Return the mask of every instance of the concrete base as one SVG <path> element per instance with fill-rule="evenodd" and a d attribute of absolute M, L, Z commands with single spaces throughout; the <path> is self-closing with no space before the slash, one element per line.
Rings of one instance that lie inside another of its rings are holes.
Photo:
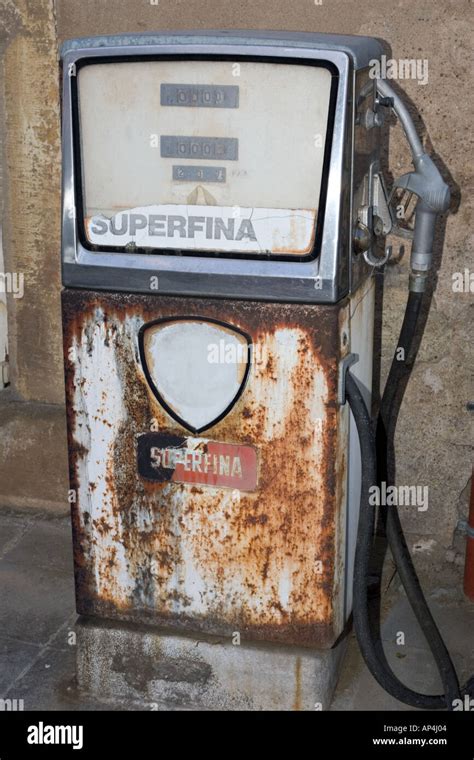
<path fill-rule="evenodd" d="M 228 710 L 325 710 L 329 708 L 346 645 L 346 637 L 333 649 L 324 651 L 244 644 L 236 645 L 218 638 L 197 639 L 133 626 L 117 626 L 106 621 L 81 618 L 75 628 L 77 635 L 77 685 L 80 692 L 103 700 L 120 701 L 134 701 L 149 709 Z"/>

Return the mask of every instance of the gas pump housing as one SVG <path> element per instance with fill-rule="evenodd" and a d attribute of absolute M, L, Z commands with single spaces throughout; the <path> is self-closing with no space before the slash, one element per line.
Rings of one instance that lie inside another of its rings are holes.
<path fill-rule="evenodd" d="M 366 247 L 354 246 L 355 229 L 377 208 L 380 145 L 375 84 L 370 67 L 383 51 L 374 38 L 270 32 L 168 33 L 79 39 L 63 45 L 63 321 L 77 608 L 83 614 L 149 623 L 173 630 L 207 633 L 325 649 L 335 645 L 352 609 L 352 576 L 360 493 L 360 452 L 356 431 L 341 394 L 346 364 L 358 356 L 353 372 L 371 398 L 373 354 L 374 286 L 370 256 L 375 255 L 376 239 L 369 222 Z"/>

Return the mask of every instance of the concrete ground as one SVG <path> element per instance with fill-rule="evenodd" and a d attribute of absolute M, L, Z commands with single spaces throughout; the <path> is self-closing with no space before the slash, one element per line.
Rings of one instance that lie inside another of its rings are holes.
<path fill-rule="evenodd" d="M 26 513 L 0 512 L 0 699 L 22 699 L 26 710 L 52 710 L 151 709 L 149 704 L 121 698 L 94 698 L 78 690 L 76 676 L 77 616 L 75 612 L 72 558 L 69 518 L 43 517 Z M 412 688 L 429 691 L 440 690 L 440 684 L 426 645 L 395 577 L 384 597 L 383 641 L 387 656 L 397 674 Z M 455 663 L 462 682 L 474 671 L 474 606 L 464 599 L 459 589 L 459 577 L 450 572 L 442 576 L 443 585 L 429 594 L 430 603 Z M 360 655 L 352 634 L 331 710 L 410 710 L 385 694 L 368 672 Z M 175 703 L 154 705 L 152 709 L 181 709 Z"/>

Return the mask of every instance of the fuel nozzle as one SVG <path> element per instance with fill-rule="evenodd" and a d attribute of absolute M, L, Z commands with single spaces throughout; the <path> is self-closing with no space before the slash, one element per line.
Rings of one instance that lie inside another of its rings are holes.
<path fill-rule="evenodd" d="M 433 246 L 437 217 L 440 214 L 447 211 L 450 201 L 450 190 L 430 156 L 425 152 L 410 115 L 405 105 L 396 93 L 385 80 L 378 80 L 377 89 L 382 97 L 393 101 L 393 108 L 403 128 L 411 149 L 414 170 L 395 180 L 394 187 L 402 188 L 418 196 L 415 214 L 414 234 L 410 262 L 409 290 L 413 292 L 421 292 L 425 290 L 429 272 L 433 264 Z"/>
<path fill-rule="evenodd" d="M 418 200 L 416 207 L 414 234 L 410 260 L 410 277 L 409 290 L 415 292 L 423 292 L 426 286 L 426 282 L 433 263 L 433 246 L 436 226 L 437 216 L 448 209 L 450 201 L 450 191 L 448 186 L 443 180 L 439 171 L 428 154 L 424 153 L 413 159 L 415 171 L 404 175 L 395 182 L 396 187 L 403 188 L 417 195 Z"/>

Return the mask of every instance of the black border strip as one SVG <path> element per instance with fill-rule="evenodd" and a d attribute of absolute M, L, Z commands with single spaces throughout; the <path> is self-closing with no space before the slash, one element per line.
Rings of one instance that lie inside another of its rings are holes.
<path fill-rule="evenodd" d="M 247 55 L 203 54 L 179 54 L 165 55 L 154 54 L 93 57 L 76 60 L 76 76 L 70 77 L 71 87 L 71 96 L 74 163 L 76 219 L 79 239 L 83 247 L 88 251 L 130 255 L 131 251 L 125 251 L 123 247 L 94 245 L 89 242 L 85 233 L 84 218 L 81 146 L 79 118 L 79 98 L 77 82 L 77 73 L 83 66 L 97 64 L 154 61 L 192 60 L 201 61 L 223 61 L 236 62 L 236 59 L 249 62 L 274 63 L 322 67 L 330 71 L 332 78 L 329 102 L 329 108 L 318 211 L 315 232 L 315 241 L 312 252 L 302 256 L 289 254 L 272 254 L 260 253 L 250 254 L 231 252 L 211 252 L 203 250 L 161 249 L 137 248 L 132 254 L 147 255 L 165 255 L 252 260 L 272 260 L 290 262 L 301 262 L 313 260 L 319 255 L 321 247 L 327 196 L 330 157 L 331 153 L 339 74 L 337 67 L 332 63 L 325 60 Z"/>
<path fill-rule="evenodd" d="M 187 430 L 194 434 L 198 434 L 214 426 L 224 418 L 230 412 L 242 395 L 246 387 L 252 362 L 251 359 L 252 355 L 251 348 L 253 344 L 250 336 L 242 330 L 234 325 L 212 318 L 195 315 L 190 315 L 184 316 L 175 316 L 161 317 L 146 323 L 140 328 L 138 335 L 138 342 L 141 365 L 147 381 L 153 393 L 160 404 L 171 417 Z M 147 365 L 145 354 L 144 339 L 145 332 L 150 328 L 158 324 L 178 322 L 181 321 L 204 322 L 217 325 L 226 328 L 226 330 L 237 333 L 244 337 L 247 343 L 247 354 L 248 358 L 243 379 L 239 389 L 237 393 L 230 403 L 219 416 L 204 426 L 199 428 L 195 428 L 191 426 L 181 418 L 177 414 L 166 402 L 161 395 L 152 378 Z"/>

